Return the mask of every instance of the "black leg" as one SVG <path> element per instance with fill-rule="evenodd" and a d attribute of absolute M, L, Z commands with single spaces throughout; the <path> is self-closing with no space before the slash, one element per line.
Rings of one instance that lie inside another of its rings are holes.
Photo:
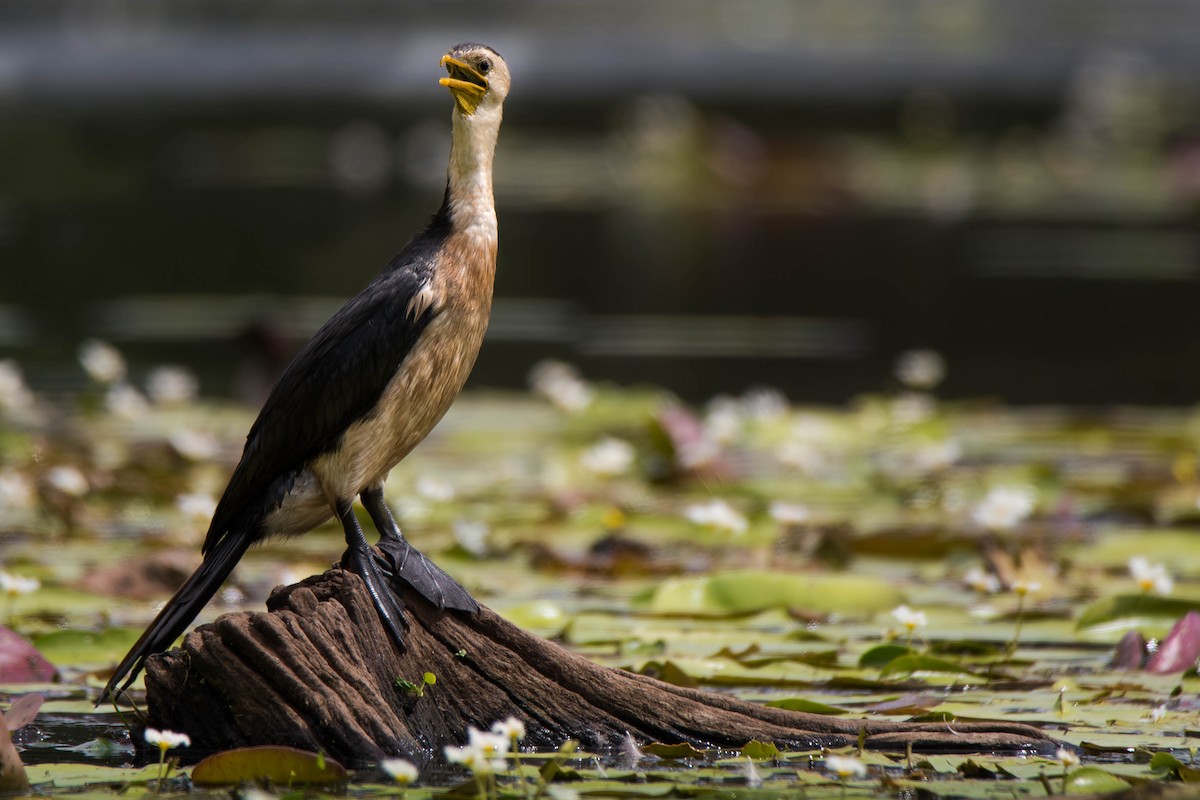
<path fill-rule="evenodd" d="M 344 529 L 348 549 L 344 561 L 348 559 L 353 571 L 363 579 L 381 620 L 391 636 L 401 650 L 405 649 L 403 630 L 407 628 L 403 602 L 388 587 L 374 555 L 354 514 L 351 501 L 338 501 L 337 512 Z"/>
<path fill-rule="evenodd" d="M 478 604 L 460 584 L 407 542 L 385 501 L 380 486 L 362 492 L 360 496 L 364 506 L 381 535 L 377 547 L 384 555 L 387 561 L 381 564 L 382 571 L 394 580 L 402 580 L 440 609 L 446 608 L 474 613 L 479 610 Z"/>

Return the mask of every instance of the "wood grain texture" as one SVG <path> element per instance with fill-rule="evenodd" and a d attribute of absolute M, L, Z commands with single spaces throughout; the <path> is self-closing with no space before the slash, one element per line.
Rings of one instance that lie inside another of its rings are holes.
<path fill-rule="evenodd" d="M 916 752 L 1052 751 L 1057 744 L 1039 729 L 1016 723 L 915 723 L 837 718 L 771 708 L 715 693 L 678 687 L 641 675 L 602 666 L 511 624 L 484 606 L 476 616 L 439 611 L 411 591 L 403 595 L 410 611 L 407 651 L 398 653 L 382 627 L 361 581 L 355 574 L 336 569 L 273 593 L 267 611 L 230 614 L 189 634 L 180 648 L 147 660 L 148 725 L 189 733 L 195 754 L 245 745 L 278 744 L 320 751 L 351 765 L 399 755 L 421 762 L 440 756 L 443 745 L 464 743 L 468 725 L 484 729 L 513 714 L 527 723 L 527 746 L 549 750 L 574 737 L 590 752 L 615 753 L 628 732 L 639 742 L 689 742 L 700 747 L 739 748 L 750 740 L 771 741 L 789 750 L 854 744 L 865 727 L 867 748 L 902 752 L 910 743 Z M 418 697 L 396 686 L 396 677 L 419 683 L 424 672 L 433 672 L 438 681 Z"/>

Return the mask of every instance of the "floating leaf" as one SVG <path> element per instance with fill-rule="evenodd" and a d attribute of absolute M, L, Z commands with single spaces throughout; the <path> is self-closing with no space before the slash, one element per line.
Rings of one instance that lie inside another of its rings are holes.
<path fill-rule="evenodd" d="M 1072 771 L 1067 775 L 1066 784 L 1066 794 L 1088 794 L 1107 793 L 1121 791 L 1129 788 L 1130 784 L 1126 781 L 1098 767 L 1080 767 Z"/>
<path fill-rule="evenodd" d="M 745 614 L 772 608 L 801 608 L 829 613 L 860 614 L 894 607 L 901 599 L 901 594 L 895 587 L 877 579 L 847 574 L 794 574 L 764 571 L 744 570 L 706 576 L 669 579 L 661 583 L 650 601 L 650 611 L 661 614 L 716 615 Z"/>
<path fill-rule="evenodd" d="M 881 671 L 880 676 L 884 678 L 898 675 L 905 676 L 920 672 L 948 673 L 953 674 L 975 674 L 968 668 L 948 660 L 926 655 L 911 654 L 899 657 L 886 665 Z"/>
<path fill-rule="evenodd" d="M 667 744 L 652 742 L 640 748 L 643 752 L 660 758 L 672 760 L 687 759 L 702 759 L 706 758 L 705 752 L 696 748 L 689 743 Z"/>
<path fill-rule="evenodd" d="M 109 628 L 99 632 L 75 629 L 61 630 L 35 637 L 34 641 L 40 651 L 53 662 L 75 665 L 108 665 L 116 662 L 131 648 L 141 635 L 141 630 L 129 628 Z"/>
<path fill-rule="evenodd" d="M 13 731 L 21 728 L 34 720 L 45 700 L 45 696 L 40 693 L 34 692 L 22 696 L 13 701 L 9 708 L 1 715 L 8 730 Z"/>
<path fill-rule="evenodd" d="M 1124 635 L 1116 647 L 1111 665 L 1114 669 L 1127 670 L 1137 670 L 1142 668 L 1146 660 L 1147 642 L 1139 631 L 1131 630 Z"/>
<path fill-rule="evenodd" d="M 940 704 L 940 698 L 931 695 L 918 693 L 908 693 L 890 701 L 886 701 L 867 706 L 864 710 L 879 714 L 892 715 L 922 713 Z"/>
<path fill-rule="evenodd" d="M 262 746 L 230 750 L 207 757 L 192 769 L 192 783 L 203 786 L 216 786 L 267 781 L 279 786 L 300 784 L 317 785 L 333 785 L 344 784 L 348 778 L 345 768 L 336 761 L 318 754 L 281 746 Z"/>
<path fill-rule="evenodd" d="M 32 644 L 10 629 L 0 626 L 0 682 L 9 683 L 40 683 L 52 681 L 57 677 L 57 671 L 51 662 Z"/>
<path fill-rule="evenodd" d="M 886 644 L 873 647 L 862 654 L 859 659 L 858 666 L 865 668 L 882 668 L 893 661 L 903 656 L 916 653 L 912 649 L 901 645 L 891 644 Z"/>
<path fill-rule="evenodd" d="M 780 752 L 777 746 L 771 742 L 763 742 L 756 740 L 752 740 L 741 748 L 741 754 L 753 760 L 774 760 L 780 757 Z"/>
<path fill-rule="evenodd" d="M 1200 653 L 1200 613 L 1190 611 L 1175 624 L 1146 664 L 1146 671 L 1153 674 L 1168 674 L 1182 672 L 1195 666 Z"/>
<path fill-rule="evenodd" d="M 848 713 L 846 709 L 836 707 L 808 700 L 804 698 L 785 698 L 768 702 L 764 705 L 772 707 L 795 711 L 824 715 L 838 715 Z"/>
<path fill-rule="evenodd" d="M 1177 619 L 1190 611 L 1200 610 L 1200 601 L 1143 594 L 1116 595 L 1103 598 L 1086 607 L 1075 623 L 1077 629 L 1092 627 L 1122 619 L 1161 618 Z"/>

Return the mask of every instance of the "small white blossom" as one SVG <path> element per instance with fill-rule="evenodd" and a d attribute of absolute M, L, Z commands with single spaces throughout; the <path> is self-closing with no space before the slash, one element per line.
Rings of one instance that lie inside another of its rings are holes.
<path fill-rule="evenodd" d="M 22 372 L 16 361 L 9 359 L 0 360 L 0 408 L 6 408 L 14 410 L 25 409 L 33 404 L 33 396 L 26 383 Z"/>
<path fill-rule="evenodd" d="M 811 517 L 811 513 L 807 507 L 798 503 L 790 503 L 777 500 L 770 505 L 769 514 L 773 520 L 783 525 L 801 525 L 807 523 Z"/>
<path fill-rule="evenodd" d="M 939 384 L 945 377 L 945 362 L 941 355 L 930 349 L 919 349 L 902 352 L 895 362 L 894 373 L 903 384 L 913 389 L 928 390 Z"/>
<path fill-rule="evenodd" d="M 682 468 L 689 470 L 700 468 L 712 464 L 721 454 L 721 449 L 719 443 L 708 435 L 704 435 L 692 440 L 681 443 L 677 448 L 675 454 L 676 463 Z"/>
<path fill-rule="evenodd" d="M 190 461 L 199 462 L 209 461 L 218 455 L 220 447 L 218 440 L 209 434 L 188 428 L 180 428 L 171 432 L 168 437 L 168 442 L 177 453 Z"/>
<path fill-rule="evenodd" d="M 704 428 L 706 435 L 716 442 L 723 444 L 729 444 L 737 440 L 741 433 L 743 425 L 742 414 L 740 404 L 734 399 L 727 396 L 718 396 L 709 402 L 704 420 Z"/>
<path fill-rule="evenodd" d="M 741 402 L 745 415 L 757 422 L 772 422 L 780 419 L 786 414 L 789 406 L 786 396 L 778 390 L 770 387 L 758 387 L 747 391 L 744 395 Z"/>
<path fill-rule="evenodd" d="M 89 482 L 79 469 L 71 465 L 61 465 L 52 468 L 46 473 L 45 480 L 48 485 L 64 494 L 74 497 L 81 497 L 89 491 Z"/>
<path fill-rule="evenodd" d="M 861 778 L 865 776 L 867 771 L 866 766 L 861 760 L 848 756 L 829 755 L 824 758 L 826 768 L 832 772 L 841 780 L 845 780 L 849 778 Z"/>
<path fill-rule="evenodd" d="M 412 763 L 406 760 L 405 759 L 386 759 L 380 762 L 381 769 L 395 781 L 402 786 L 406 786 L 416 781 L 419 775 L 417 767 Z"/>
<path fill-rule="evenodd" d="M 912 426 L 928 420 L 934 416 L 936 409 L 936 404 L 932 397 L 926 394 L 914 392 L 907 392 L 895 398 L 891 403 L 889 409 L 892 421 L 903 426 Z"/>
<path fill-rule="evenodd" d="M 1080 759 L 1075 752 L 1064 748 L 1059 748 L 1055 755 L 1056 760 L 1064 767 L 1072 767 L 1080 764 Z"/>
<path fill-rule="evenodd" d="M 1021 579 L 1013 582 L 1012 587 L 1013 592 L 1022 598 L 1028 594 L 1035 593 L 1041 589 L 1040 582 Z"/>
<path fill-rule="evenodd" d="M 749 524 L 747 518 L 722 499 L 714 499 L 706 503 L 694 504 L 685 509 L 685 515 L 688 520 L 697 525 L 738 535 L 743 534 L 748 530 Z"/>
<path fill-rule="evenodd" d="M 146 387 L 150 397 L 157 405 L 183 405 L 195 399 L 199 389 L 199 382 L 194 373 L 184 367 L 174 366 L 162 366 L 154 369 L 147 378 Z"/>
<path fill-rule="evenodd" d="M 168 730 L 159 730 L 152 728 L 145 728 L 144 737 L 146 742 L 159 748 L 162 752 L 179 747 L 189 747 L 191 743 L 189 735 Z"/>
<path fill-rule="evenodd" d="M 624 765 L 629 769 L 635 769 L 640 762 L 646 758 L 645 754 L 638 745 L 632 734 L 627 731 L 624 739 L 622 740 L 621 749 Z"/>
<path fill-rule="evenodd" d="M 465 550 L 476 558 L 482 558 L 488 554 L 488 540 L 490 533 L 490 529 L 487 523 L 481 520 L 469 520 L 460 518 L 454 520 L 452 524 L 452 532 L 457 543 Z"/>
<path fill-rule="evenodd" d="M 1151 591 L 1161 595 L 1169 595 L 1173 588 L 1173 580 L 1165 566 L 1161 563 L 1151 564 L 1144 557 L 1136 556 L 1129 560 L 1128 565 L 1129 572 L 1142 591 L 1147 593 Z"/>
<path fill-rule="evenodd" d="M 774 453 L 776 460 L 785 466 L 793 468 L 806 475 L 817 475 L 827 470 L 829 459 L 825 452 L 810 442 L 797 439 L 789 439 L 781 443 Z"/>
<path fill-rule="evenodd" d="M 121 353 L 111 345 L 98 339 L 89 339 L 82 344 L 78 352 L 78 357 L 83 368 L 94 381 L 104 384 L 111 384 L 123 379 L 126 374 L 126 362 Z"/>
<path fill-rule="evenodd" d="M 508 739 L 518 741 L 524 739 L 526 732 L 525 726 L 523 722 L 515 717 L 510 716 L 505 720 L 494 723 L 492 727 L 492 732 Z"/>
<path fill-rule="evenodd" d="M 1153 708 L 1150 714 L 1150 721 L 1154 724 L 1160 723 L 1167 713 L 1167 706 L 1163 704 Z"/>
<path fill-rule="evenodd" d="M 32 593 L 38 589 L 41 585 L 38 579 L 31 577 L 15 575 L 6 572 L 0 571 L 0 590 L 11 597 Z"/>
<path fill-rule="evenodd" d="M 928 622 L 926 614 L 922 611 L 916 611 L 911 609 L 906 605 L 901 605 L 892 610 L 891 614 L 895 618 L 910 632 L 922 627 L 927 626 Z"/>
<path fill-rule="evenodd" d="M 426 476 L 417 479 L 414 489 L 420 497 L 435 502 L 448 502 L 454 500 L 456 496 L 455 487 L 449 482 Z"/>
<path fill-rule="evenodd" d="M 963 577 L 963 583 L 975 591 L 981 594 L 989 594 L 998 592 L 1002 588 L 999 579 L 993 574 L 985 571 L 977 567 L 972 567 Z"/>
<path fill-rule="evenodd" d="M 119 418 L 127 420 L 133 420 L 144 414 L 148 410 L 149 405 L 145 398 L 138 389 L 124 382 L 117 382 L 110 385 L 104 397 L 105 407 L 108 412 Z"/>
<path fill-rule="evenodd" d="M 175 500 L 178 511 L 186 517 L 201 521 L 211 519 L 217 505 L 217 499 L 210 494 L 203 492 L 179 494 Z"/>
<path fill-rule="evenodd" d="M 606 477 L 612 477 L 628 473 L 633 466 L 636 454 L 632 445 L 626 441 L 613 437 L 607 437 L 596 444 L 584 451 L 580 456 L 580 462 L 583 468 L 596 475 Z"/>
<path fill-rule="evenodd" d="M 535 365 L 530 374 L 530 383 L 534 391 L 544 397 L 562 411 L 573 412 L 582 410 L 592 403 L 592 390 L 580 376 L 575 368 L 562 362 L 548 360 Z"/>
<path fill-rule="evenodd" d="M 510 740 L 506 737 L 478 730 L 472 726 L 468 731 L 468 744 L 462 747 L 446 746 L 444 750 L 447 762 L 462 764 L 478 775 L 489 774 L 504 769 L 506 765 L 505 758 L 510 746 Z"/>
<path fill-rule="evenodd" d="M 1034 509 L 1036 498 L 1034 489 L 1027 486 L 1000 486 L 992 488 L 972 512 L 972 518 L 975 523 L 990 530 L 1003 530 L 1013 528 L 1031 515 Z"/>
<path fill-rule="evenodd" d="M 30 480 L 23 474 L 15 470 L 1 470 L 0 475 L 0 507 L 8 509 L 29 509 L 33 507 L 35 497 L 34 488 Z"/>

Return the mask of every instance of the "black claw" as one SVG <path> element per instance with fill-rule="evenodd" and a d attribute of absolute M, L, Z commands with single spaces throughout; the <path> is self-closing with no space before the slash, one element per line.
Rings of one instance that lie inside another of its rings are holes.
<path fill-rule="evenodd" d="M 376 560 L 383 574 L 387 576 L 393 587 L 400 581 L 404 582 L 440 609 L 449 609 L 474 613 L 479 612 L 479 606 L 473 598 L 459 583 L 402 538 L 382 537 L 376 546 L 377 550 Z"/>
<path fill-rule="evenodd" d="M 348 547 L 342 563 L 348 563 L 351 569 L 363 579 L 381 621 L 401 651 L 405 650 L 404 631 L 408 628 L 403 601 L 391 590 L 361 530 L 350 506 L 346 504 L 343 508 L 339 508 L 339 516 L 344 528 Z"/>
<path fill-rule="evenodd" d="M 479 605 L 459 583 L 407 542 L 384 500 L 381 489 L 375 488 L 361 492 L 362 502 L 380 534 L 377 548 L 384 555 L 376 557 L 379 567 L 395 587 L 399 588 L 397 581 L 405 583 L 440 609 L 449 609 L 474 613 L 479 611 Z"/>

